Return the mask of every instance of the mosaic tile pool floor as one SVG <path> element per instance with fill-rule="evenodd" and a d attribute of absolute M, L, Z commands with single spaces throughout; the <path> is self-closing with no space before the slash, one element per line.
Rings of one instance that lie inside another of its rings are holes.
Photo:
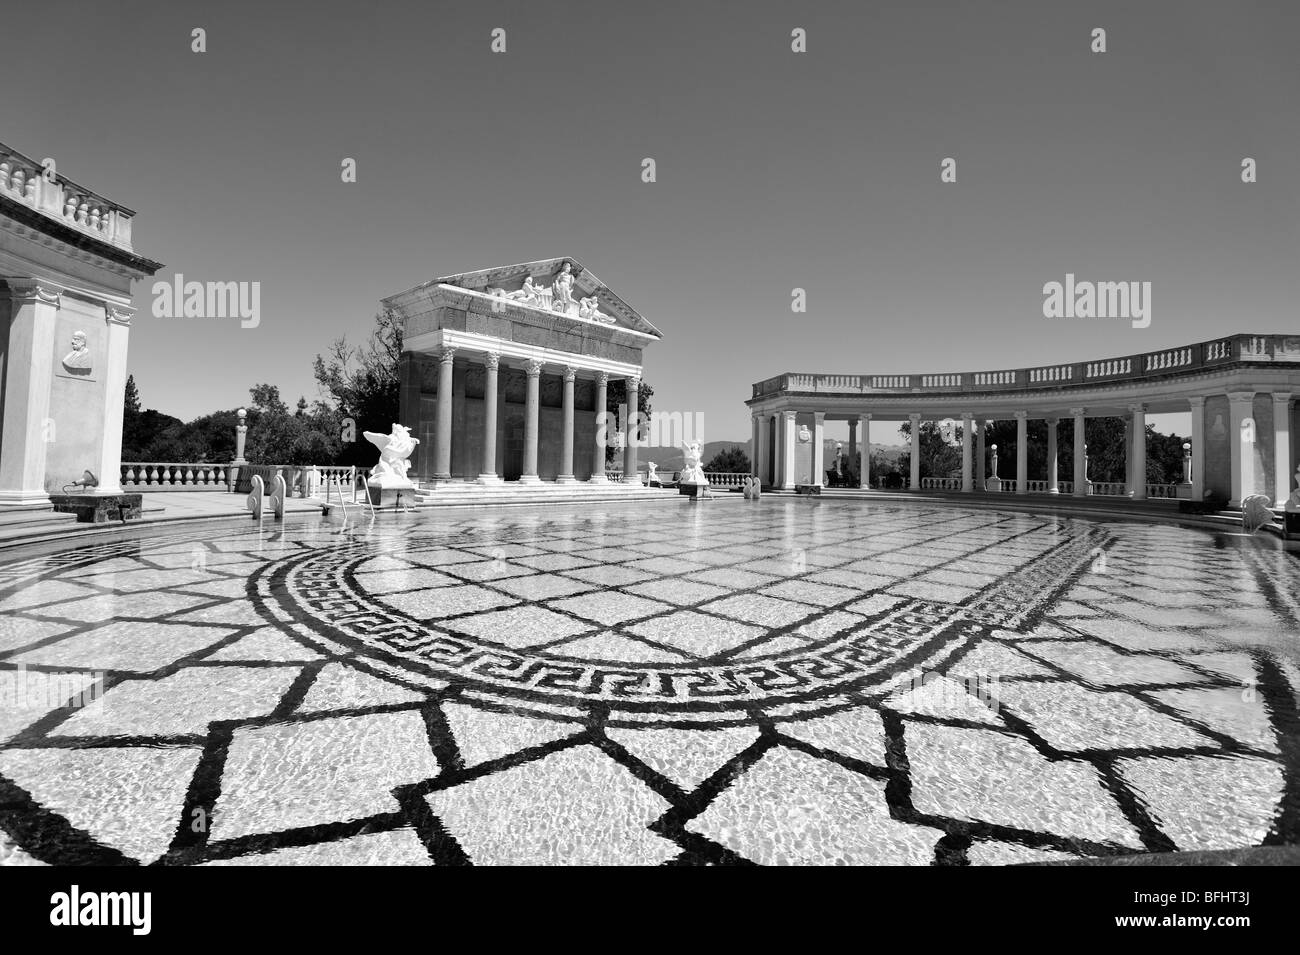
<path fill-rule="evenodd" d="M 645 508 L 635 506 L 385 517 L 371 523 L 295 523 L 266 536 L 230 523 L 94 540 L 28 558 L 0 562 L 0 769 L 0 864 L 79 863 L 116 864 L 998 864 L 1139 853 L 1292 844 L 1300 841 L 1300 562 L 1272 542 L 1189 529 L 937 507 L 772 500 Z M 66 705 L 89 686 L 89 706 Z"/>

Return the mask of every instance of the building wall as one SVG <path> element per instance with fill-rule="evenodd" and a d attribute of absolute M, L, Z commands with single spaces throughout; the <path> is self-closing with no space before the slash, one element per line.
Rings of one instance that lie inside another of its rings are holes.
<path fill-rule="evenodd" d="M 81 478 L 85 470 L 99 471 L 105 428 L 104 416 L 107 405 L 107 328 L 104 306 L 63 294 L 57 318 L 52 352 L 49 357 L 54 373 L 51 382 L 47 433 L 45 489 L 49 493 L 59 493 L 63 486 Z M 75 331 L 85 332 L 92 367 L 86 372 L 68 372 L 61 361 L 71 350 L 71 339 Z"/>

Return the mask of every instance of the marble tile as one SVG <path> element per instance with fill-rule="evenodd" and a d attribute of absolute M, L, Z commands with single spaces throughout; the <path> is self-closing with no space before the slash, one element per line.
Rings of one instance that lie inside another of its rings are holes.
<path fill-rule="evenodd" d="M 399 712 L 242 728 L 235 733 L 226 759 L 222 793 L 215 806 L 211 839 L 226 840 L 241 836 L 357 819 L 399 809 L 391 791 L 397 786 L 436 776 L 440 768 L 430 749 L 424 721 L 416 712 Z"/>
<path fill-rule="evenodd" d="M 290 667 L 249 667 L 232 665 L 188 668 L 160 680 L 127 680 L 107 690 L 100 706 L 79 712 L 64 721 L 52 732 L 56 735 L 86 737 L 135 736 L 162 736 L 206 733 L 210 722 L 217 720 L 247 719 L 271 714 L 298 675 L 297 669 Z"/>
<path fill-rule="evenodd" d="M 456 703 L 445 703 L 442 709 L 466 767 L 471 767 L 583 732 L 582 724 L 569 721 L 559 721 L 492 711 Z"/>
<path fill-rule="evenodd" d="M 1104 788 L 1095 768 L 1087 763 L 1047 760 L 1022 739 L 1004 733 L 909 722 L 904 730 L 912 781 L 912 803 L 920 812 L 1068 836 L 1141 848 L 1141 840 Z"/>
<path fill-rule="evenodd" d="M 679 611 L 626 626 L 628 632 L 642 636 L 655 642 L 679 649 L 697 658 L 707 658 L 762 636 L 765 632 L 762 628 L 729 620 L 724 620 L 694 611 Z"/>
<path fill-rule="evenodd" d="M 264 853 L 245 855 L 204 863 L 208 866 L 427 866 L 434 864 L 418 836 L 411 829 L 401 829 L 388 832 L 365 834 L 335 841 L 286 848 Z"/>
<path fill-rule="evenodd" d="M 692 791 L 759 738 L 758 730 L 750 726 L 709 730 L 673 729 L 611 729 L 606 732 L 607 737 L 622 746 L 633 756 L 686 791 Z"/>
<path fill-rule="evenodd" d="M 8 662 L 49 666 L 144 673 L 156 670 L 217 644 L 235 631 L 229 628 L 162 623 L 116 622 L 94 628 L 51 644 L 10 657 Z"/>
<path fill-rule="evenodd" d="M 1121 760 L 1117 765 L 1120 773 L 1151 812 L 1160 828 L 1183 850 L 1208 850 L 1259 845 L 1272 828 L 1283 787 L 1283 774 L 1279 764 L 1266 759 L 1193 757 L 1180 759 L 1152 758 Z"/>
<path fill-rule="evenodd" d="M 585 618 L 606 626 L 620 624 L 673 610 L 672 605 L 616 591 L 609 591 L 550 601 L 549 606 L 553 609 Z"/>
<path fill-rule="evenodd" d="M 429 794 L 426 799 L 433 812 L 475 865 L 657 865 L 676 857 L 680 851 L 675 844 L 651 832 L 648 828 L 670 805 L 616 763 L 591 746 L 568 749 L 501 772 Z"/>
<path fill-rule="evenodd" d="M 944 833 L 936 829 L 892 820 L 884 795 L 884 783 L 852 772 L 837 765 L 780 746 L 769 752 L 712 802 L 706 811 L 685 824 L 688 830 L 708 837 L 752 862 L 771 865 L 929 865 L 934 859 L 934 845 Z"/>
<path fill-rule="evenodd" d="M 162 856 L 168 849 L 180 823 L 186 795 L 201 751 L 196 747 L 148 748 L 124 748 L 0 750 L 0 772 L 28 792 L 39 804 L 59 814 L 101 844 L 116 849 L 129 858 L 147 865 Z"/>
<path fill-rule="evenodd" d="M 447 627 L 455 632 L 483 638 L 514 648 L 526 647 L 549 642 L 591 630 L 591 625 L 538 606 L 522 606 L 463 617 L 445 623 Z"/>

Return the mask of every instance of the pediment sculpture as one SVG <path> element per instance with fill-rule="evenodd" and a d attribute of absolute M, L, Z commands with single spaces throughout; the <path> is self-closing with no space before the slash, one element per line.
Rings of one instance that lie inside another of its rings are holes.
<path fill-rule="evenodd" d="M 607 324 L 615 324 L 614 318 L 599 311 L 599 298 L 594 295 L 574 300 L 574 278 L 571 265 L 566 262 L 550 288 L 536 284 L 531 274 L 526 277 L 522 288 L 512 291 L 497 287 L 489 287 L 485 290 L 488 295 L 518 304 L 542 309 L 571 317 Z"/>

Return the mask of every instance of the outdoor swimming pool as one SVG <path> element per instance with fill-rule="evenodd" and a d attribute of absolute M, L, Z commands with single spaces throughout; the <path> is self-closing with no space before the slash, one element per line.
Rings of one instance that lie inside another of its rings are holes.
<path fill-rule="evenodd" d="M 633 505 L 385 515 L 371 522 L 303 519 L 261 536 L 245 522 L 172 525 L 0 554 L 0 765 L 0 863 L 656 863 L 679 862 L 986 864 L 1297 842 L 1300 775 L 1300 562 L 1272 541 L 1177 527 L 1090 521 L 949 506 L 767 499 L 669 507 Z"/>

